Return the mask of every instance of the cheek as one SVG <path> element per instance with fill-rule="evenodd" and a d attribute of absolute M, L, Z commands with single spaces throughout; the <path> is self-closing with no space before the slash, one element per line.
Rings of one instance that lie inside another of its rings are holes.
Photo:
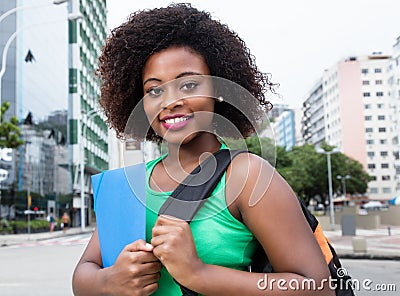
<path fill-rule="evenodd" d="M 197 115 L 200 120 L 198 122 L 202 125 L 208 126 L 212 124 L 214 116 L 214 102 L 207 98 L 203 103 L 202 101 L 201 108 L 196 109 L 198 110 Z"/>
<path fill-rule="evenodd" d="M 156 106 L 150 101 L 148 100 L 144 100 L 143 103 L 143 108 L 147 118 L 150 123 L 151 125 L 157 117 L 158 115 L 158 110 Z"/>

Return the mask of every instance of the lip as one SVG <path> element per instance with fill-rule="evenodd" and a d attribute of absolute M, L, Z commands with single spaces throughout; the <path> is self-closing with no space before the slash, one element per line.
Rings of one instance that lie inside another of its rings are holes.
<path fill-rule="evenodd" d="M 193 117 L 193 115 L 189 114 L 190 115 L 179 114 L 175 114 L 173 115 L 167 115 L 165 116 L 161 119 L 160 120 L 163 127 L 169 130 L 179 130 L 183 128 L 190 122 Z M 179 122 L 173 123 L 168 123 L 165 121 L 169 119 L 173 119 L 176 118 L 185 118 L 185 120 Z"/>

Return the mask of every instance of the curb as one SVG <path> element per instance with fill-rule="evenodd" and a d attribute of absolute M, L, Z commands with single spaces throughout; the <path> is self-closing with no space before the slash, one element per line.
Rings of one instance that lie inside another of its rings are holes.
<path fill-rule="evenodd" d="M 340 259 L 355 259 L 374 260 L 387 260 L 400 261 L 400 256 L 396 255 L 380 255 L 376 254 L 360 253 L 352 253 L 342 254 L 338 253 L 339 260 Z"/>

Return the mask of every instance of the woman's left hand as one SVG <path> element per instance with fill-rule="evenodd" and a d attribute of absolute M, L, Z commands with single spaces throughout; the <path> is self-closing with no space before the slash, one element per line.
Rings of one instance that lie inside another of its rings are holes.
<path fill-rule="evenodd" d="M 190 276 L 194 276 L 205 265 L 198 257 L 191 230 L 188 223 L 186 221 L 169 216 L 161 215 L 158 218 L 152 231 L 152 237 L 151 244 L 154 246 L 153 253 L 167 269 L 173 278 L 183 285 L 190 280 Z"/>

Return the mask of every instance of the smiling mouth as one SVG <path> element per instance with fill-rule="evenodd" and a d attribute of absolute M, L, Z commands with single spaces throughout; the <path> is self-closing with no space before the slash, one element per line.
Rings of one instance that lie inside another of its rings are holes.
<path fill-rule="evenodd" d="M 165 123 L 170 124 L 174 124 L 183 122 L 188 120 L 189 118 L 190 120 L 190 116 L 182 116 L 184 117 L 179 117 L 171 118 L 163 120 Z"/>
<path fill-rule="evenodd" d="M 182 116 L 170 118 L 168 118 L 160 121 L 165 128 L 173 130 L 177 130 L 182 128 L 186 126 L 187 125 L 189 121 L 193 116 L 188 115 L 186 116 Z"/>

